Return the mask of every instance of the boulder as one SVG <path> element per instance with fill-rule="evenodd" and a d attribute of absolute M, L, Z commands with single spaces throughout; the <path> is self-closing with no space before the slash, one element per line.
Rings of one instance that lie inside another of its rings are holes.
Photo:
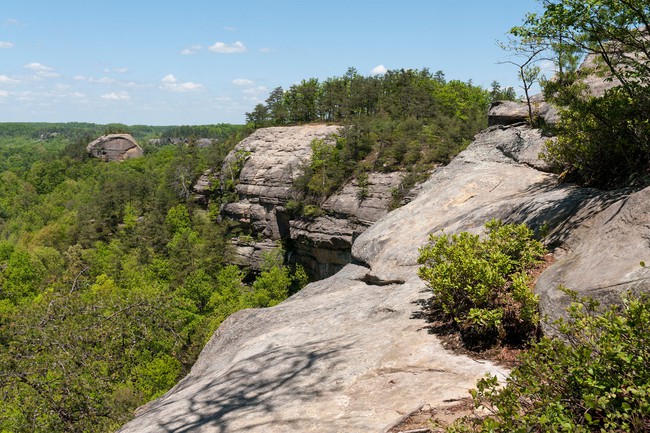
<path fill-rule="evenodd" d="M 121 161 L 132 158 L 141 157 L 144 153 L 142 149 L 130 134 L 109 134 L 100 137 L 87 145 L 86 150 L 92 156 L 108 162 L 117 161 Z"/>

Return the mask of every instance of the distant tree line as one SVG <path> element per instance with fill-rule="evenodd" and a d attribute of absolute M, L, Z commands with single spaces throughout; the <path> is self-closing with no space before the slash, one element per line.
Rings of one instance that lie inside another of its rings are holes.
<path fill-rule="evenodd" d="M 469 82 L 446 79 L 442 70 L 432 74 L 428 69 L 415 70 L 409 69 L 389 70 L 384 75 L 364 76 L 351 67 L 343 76 L 329 78 L 322 82 L 315 78 L 305 79 L 285 90 L 281 87 L 275 88 L 263 104 L 258 104 L 246 117 L 248 124 L 255 128 L 319 122 L 339 123 L 344 127 L 332 142 L 313 143 L 314 156 L 296 183 L 296 201 L 316 206 L 354 177 L 363 183 L 370 171 L 390 172 L 403 171 L 406 175 L 401 185 L 393 191 L 395 207 L 416 183 L 425 179 L 432 168 L 439 164 L 447 163 L 471 141 L 476 133 L 487 126 L 487 110 L 491 101 L 498 99 L 514 99 L 513 88 L 503 88 L 495 81 L 490 91 Z M 297 203 L 292 203 L 292 209 L 314 209 Z"/>
<path fill-rule="evenodd" d="M 339 123 L 355 117 L 366 116 L 386 115 L 392 118 L 431 118 L 441 115 L 448 115 L 450 109 L 459 109 L 455 106 L 457 91 L 461 88 L 473 89 L 472 81 L 465 83 L 455 80 L 447 81 L 443 72 L 439 71 L 433 74 L 427 68 L 419 70 L 409 69 L 389 70 L 384 75 L 366 76 L 359 74 L 355 68 L 349 68 L 343 76 L 329 78 L 321 82 L 316 78 L 305 79 L 285 90 L 281 87 L 276 87 L 263 104 L 257 104 L 252 111 L 246 114 L 246 122 L 256 127 L 289 125 L 313 122 L 328 122 Z M 515 96 L 512 88 L 503 89 L 495 81 L 490 96 L 494 99 L 513 99 Z"/>

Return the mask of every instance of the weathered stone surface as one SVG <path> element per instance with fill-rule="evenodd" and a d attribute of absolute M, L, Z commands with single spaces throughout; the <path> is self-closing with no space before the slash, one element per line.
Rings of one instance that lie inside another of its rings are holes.
<path fill-rule="evenodd" d="M 496 101 L 490 107 L 488 113 L 488 126 L 500 125 L 505 126 L 529 121 L 529 114 L 528 105 L 526 102 L 512 101 Z M 556 124 L 559 119 L 558 109 L 545 101 L 541 95 L 531 97 L 531 105 L 533 117 L 540 117 L 548 124 Z"/>
<path fill-rule="evenodd" d="M 265 254 L 273 250 L 278 248 L 278 243 L 270 239 L 266 239 L 259 241 L 250 241 L 239 238 L 233 240 L 233 257 L 234 264 L 248 268 L 254 271 L 260 271 L 263 263 Z"/>
<path fill-rule="evenodd" d="M 598 299 L 603 305 L 607 305 L 621 302 L 621 296 L 627 292 L 650 292 L 650 267 L 641 265 L 641 261 L 650 265 L 650 187 L 637 192 L 619 191 L 606 195 L 602 194 L 588 206 L 584 206 L 571 223 L 575 226 L 566 242 L 568 247 L 566 253 L 559 257 L 556 263 L 540 276 L 536 288 L 540 296 L 540 309 L 553 320 L 564 316 L 565 309 L 570 303 L 569 297 L 557 289 L 561 285 L 577 292 L 581 296 L 588 296 Z M 554 333 L 553 326 L 545 326 L 545 332 Z"/>
<path fill-rule="evenodd" d="M 375 222 L 388 213 L 388 210 L 392 201 L 392 189 L 398 187 L 405 174 L 400 172 L 384 173 L 373 173 L 368 173 L 367 186 L 365 189 L 365 196 L 362 196 L 362 190 L 356 178 L 343 187 L 341 191 L 328 198 L 321 206 L 324 210 L 350 218 L 363 225 L 368 226 Z"/>
<path fill-rule="evenodd" d="M 307 125 L 299 127 L 276 127 L 260 129 L 238 144 L 225 160 L 222 172 L 226 180 L 232 173 L 232 167 L 237 166 L 237 159 L 241 158 L 243 154 L 247 155 L 239 176 L 239 182 L 236 187 L 237 193 L 244 197 L 255 197 L 262 203 L 281 205 L 291 198 L 293 181 L 301 172 L 300 167 L 304 162 L 309 160 L 311 153 L 310 142 L 315 139 L 324 139 L 339 130 L 339 126 L 317 125 Z"/>
<path fill-rule="evenodd" d="M 86 150 L 92 156 L 109 162 L 116 161 L 121 161 L 132 158 L 140 157 L 144 155 L 142 148 L 140 147 L 130 134 L 109 134 L 100 137 L 87 145 Z"/>
<path fill-rule="evenodd" d="M 222 169 L 222 186 L 237 178 L 236 190 L 241 198 L 238 202 L 227 204 L 220 209 L 223 216 L 238 222 L 245 231 L 274 240 L 292 240 L 289 251 L 292 263 L 299 263 L 305 267 L 312 278 L 321 279 L 332 275 L 349 262 L 352 240 L 367 227 L 387 213 L 392 200 L 391 190 L 400 184 L 404 173 L 369 173 L 364 193 L 355 178 L 323 203 L 322 207 L 331 217 L 318 218 L 314 220 L 290 220 L 290 216 L 284 210 L 285 203 L 296 195 L 292 183 L 302 172 L 302 166 L 311 156 L 311 143 L 313 139 L 325 139 L 339 130 L 338 126 L 314 125 L 305 126 L 265 128 L 260 129 L 237 145 L 225 160 Z M 199 182 L 199 187 L 209 181 L 205 179 Z"/>
<path fill-rule="evenodd" d="M 463 397 L 476 378 L 487 372 L 498 373 L 499 369 L 488 362 L 477 362 L 466 357 L 453 355 L 442 348 L 439 342 L 422 328 L 424 322 L 411 318 L 417 300 L 422 297 L 422 283 L 416 279 L 401 284 L 369 285 L 362 281 L 368 270 L 359 266 L 349 265 L 334 277 L 312 284 L 277 307 L 263 310 L 247 310 L 236 313 L 224 322 L 205 348 L 189 375 L 165 396 L 145 408 L 140 416 L 120 430 L 137 433 L 179 431 L 206 432 L 344 432 L 348 433 L 377 432 L 431 396 L 440 401 Z"/>

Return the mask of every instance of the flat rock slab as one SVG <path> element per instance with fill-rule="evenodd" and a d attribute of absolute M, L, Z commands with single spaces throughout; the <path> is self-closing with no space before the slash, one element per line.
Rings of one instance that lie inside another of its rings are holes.
<path fill-rule="evenodd" d="M 151 404 L 140 416 L 119 431 L 128 432 L 377 432 L 415 407 L 424 396 L 435 396 L 440 400 L 464 397 L 477 378 L 487 373 L 499 373 L 499 369 L 487 362 L 482 363 L 447 352 L 425 328 L 423 321 L 412 317 L 419 308 L 415 301 L 422 299 L 424 286 L 417 278 L 401 284 L 369 285 L 362 281 L 369 270 L 361 266 L 349 265 L 333 277 L 310 285 L 298 294 L 276 307 L 262 310 L 245 310 L 234 314 L 223 324 L 204 349 L 190 374 L 165 396 Z"/>

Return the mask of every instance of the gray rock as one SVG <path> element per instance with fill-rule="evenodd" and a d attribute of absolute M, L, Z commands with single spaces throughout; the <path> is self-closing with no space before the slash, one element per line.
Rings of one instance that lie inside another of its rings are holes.
<path fill-rule="evenodd" d="M 500 369 L 488 362 L 479 362 L 447 352 L 434 337 L 426 332 L 423 321 L 411 318 L 425 286 L 416 278 L 402 284 L 372 285 L 363 282 L 368 270 L 360 266 L 348 265 L 334 277 L 310 285 L 279 306 L 262 310 L 245 310 L 234 314 L 224 322 L 206 346 L 188 376 L 162 398 L 146 406 L 137 418 L 122 428 L 121 433 L 178 432 L 338 432 L 355 433 L 378 432 L 432 396 L 439 402 L 464 397 L 477 378 L 487 373 L 499 373 Z"/>
<path fill-rule="evenodd" d="M 529 121 L 529 112 L 527 102 L 509 101 L 496 101 L 490 107 L 488 113 L 488 126 L 500 125 L 504 126 L 516 124 Z M 559 119 L 559 114 L 557 108 L 551 104 L 546 102 L 540 94 L 531 98 L 531 105 L 533 116 L 542 118 L 546 124 L 556 124 Z"/>
<path fill-rule="evenodd" d="M 117 161 L 121 161 L 132 158 L 140 157 L 144 155 L 142 148 L 140 147 L 130 134 L 109 134 L 100 137 L 87 145 L 86 150 L 92 156 L 108 162 Z"/>
<path fill-rule="evenodd" d="M 301 172 L 301 167 L 311 156 L 311 150 L 310 143 L 315 139 L 325 139 L 339 130 L 339 126 L 317 125 L 308 125 L 299 127 L 276 127 L 259 129 L 241 142 L 226 157 L 221 173 L 226 181 L 236 175 L 233 170 L 238 164 L 238 159 L 245 158 L 245 162 L 238 176 L 239 182 L 236 187 L 237 193 L 244 198 L 252 197 L 264 204 L 282 205 L 292 197 L 292 186 L 295 179 Z"/>
<path fill-rule="evenodd" d="M 627 293 L 650 292 L 650 268 L 641 264 L 650 263 L 650 187 L 637 192 L 620 191 L 600 195 L 590 201 L 588 206 L 583 206 L 574 218 L 568 221 L 574 228 L 566 242 L 566 252 L 560 256 L 556 262 L 540 276 L 536 288 L 540 296 L 540 309 L 552 321 L 565 316 L 565 309 L 570 303 L 570 298 L 557 288 L 563 286 L 578 293 L 579 297 L 586 296 L 594 298 L 604 305 L 620 303 L 621 297 Z M 549 323 L 545 328 L 546 333 L 553 334 L 556 329 Z"/>
<path fill-rule="evenodd" d="M 373 173 L 368 174 L 367 186 L 364 195 L 357 179 L 354 179 L 346 184 L 341 191 L 331 196 L 323 203 L 322 208 L 327 211 L 341 216 L 348 219 L 352 218 L 361 225 L 368 226 L 375 222 L 388 213 L 388 210 L 392 202 L 392 189 L 399 186 L 404 176 L 403 172 L 381 173 Z"/>
<path fill-rule="evenodd" d="M 261 271 L 265 256 L 265 254 L 271 252 L 279 247 L 278 243 L 269 239 L 258 241 L 248 240 L 241 238 L 237 238 L 233 240 L 233 246 L 234 264 L 256 271 Z"/>

